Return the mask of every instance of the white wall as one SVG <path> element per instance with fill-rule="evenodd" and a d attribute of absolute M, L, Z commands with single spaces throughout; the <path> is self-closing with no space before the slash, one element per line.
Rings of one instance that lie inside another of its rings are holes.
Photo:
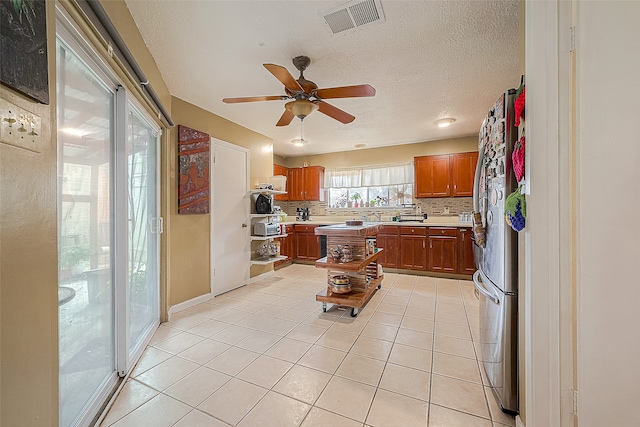
<path fill-rule="evenodd" d="M 576 42 L 578 58 L 577 77 L 578 233 L 578 380 L 579 402 L 578 420 L 580 426 L 625 426 L 640 425 L 640 307 L 640 280 L 637 275 L 640 259 L 640 228 L 638 224 L 640 209 L 640 129 L 640 27 L 640 1 L 579 1 L 578 5 Z"/>

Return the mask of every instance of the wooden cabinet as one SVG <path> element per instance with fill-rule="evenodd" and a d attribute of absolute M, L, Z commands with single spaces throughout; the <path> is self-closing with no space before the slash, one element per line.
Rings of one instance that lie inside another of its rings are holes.
<path fill-rule="evenodd" d="M 458 271 L 461 274 L 467 274 L 471 275 L 475 272 L 474 251 L 473 233 L 471 228 L 458 228 Z"/>
<path fill-rule="evenodd" d="M 400 268 L 415 270 L 425 270 L 427 266 L 426 227 L 414 227 L 400 226 Z"/>
<path fill-rule="evenodd" d="M 472 275 L 475 271 L 472 234 L 471 228 L 442 227 L 382 226 L 377 236 L 377 247 L 385 249 L 378 259 L 378 263 L 387 268 L 431 271 L 433 272 Z"/>
<path fill-rule="evenodd" d="M 290 259 L 295 259 L 296 255 L 295 229 L 294 225 L 286 225 L 286 229 L 287 237 L 281 240 L 281 255 L 286 256 Z"/>
<path fill-rule="evenodd" d="M 288 192 L 290 201 L 324 201 L 324 172 L 325 168 L 321 166 L 310 166 L 301 168 L 288 168 Z"/>
<path fill-rule="evenodd" d="M 470 152 L 447 155 L 427 156 L 414 157 L 414 172 L 415 196 L 418 198 L 435 197 L 449 197 L 472 196 L 473 183 L 478 152 Z"/>
<path fill-rule="evenodd" d="M 399 226 L 382 226 L 382 227 L 377 236 L 376 244 L 378 248 L 383 248 L 384 252 L 378 257 L 378 263 L 384 267 L 393 268 L 398 268 L 400 248 Z"/>
<path fill-rule="evenodd" d="M 452 181 L 453 185 L 451 196 L 458 197 L 466 196 L 471 197 L 473 194 L 473 188 L 476 168 L 478 157 L 478 152 L 471 152 L 467 153 L 452 154 L 451 159 Z"/>
<path fill-rule="evenodd" d="M 296 259 L 301 260 L 316 260 L 320 258 L 321 249 L 320 246 L 320 237 L 315 235 L 315 231 L 316 225 L 295 225 L 296 256 Z"/>
<path fill-rule="evenodd" d="M 324 201 L 324 174 L 325 168 L 321 166 L 311 166 L 303 168 L 303 178 L 304 200 L 313 201 Z"/>
<path fill-rule="evenodd" d="M 450 190 L 450 155 L 442 155 L 440 156 L 428 156 L 416 157 L 414 160 L 415 193 L 417 198 L 424 197 L 449 197 L 451 193 Z"/>
<path fill-rule="evenodd" d="M 288 175 L 287 182 L 288 189 L 289 201 L 300 201 L 304 200 L 303 173 L 303 168 L 288 168 Z"/>
<path fill-rule="evenodd" d="M 280 165 L 274 164 L 273 167 L 273 174 L 274 176 L 281 175 L 287 177 L 287 178 L 286 188 L 287 194 L 283 194 L 275 195 L 274 198 L 277 201 L 285 201 L 289 200 L 289 196 L 288 195 L 289 191 L 289 187 L 288 168 L 285 167 Z"/>
<path fill-rule="evenodd" d="M 275 240 L 280 242 L 280 255 L 286 258 L 275 263 L 276 266 L 286 263 L 290 263 L 291 261 L 295 259 L 296 244 L 295 237 L 295 229 L 294 225 L 285 225 L 285 231 L 286 237 L 279 238 Z"/>
<path fill-rule="evenodd" d="M 430 227 L 428 239 L 429 249 L 429 257 L 428 270 L 436 272 L 451 273 L 457 273 L 458 269 L 458 233 L 456 228 L 440 227 Z"/>

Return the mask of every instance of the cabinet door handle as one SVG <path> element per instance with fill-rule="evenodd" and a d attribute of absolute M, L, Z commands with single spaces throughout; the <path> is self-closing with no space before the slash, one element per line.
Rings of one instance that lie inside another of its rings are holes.
<path fill-rule="evenodd" d="M 423 242 L 423 250 L 425 247 L 425 241 L 423 240 L 422 244 Z"/>
<path fill-rule="evenodd" d="M 430 241 L 430 249 L 432 249 L 432 241 Z"/>

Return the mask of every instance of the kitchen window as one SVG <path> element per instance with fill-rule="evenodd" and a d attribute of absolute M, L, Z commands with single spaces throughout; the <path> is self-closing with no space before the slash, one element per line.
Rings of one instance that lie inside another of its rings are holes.
<path fill-rule="evenodd" d="M 413 185 L 414 175 L 413 162 L 404 164 L 377 165 L 335 169 L 329 169 L 325 171 L 325 186 L 329 191 L 329 208 L 335 208 L 373 207 L 378 208 L 388 207 L 392 208 L 413 203 Z"/>

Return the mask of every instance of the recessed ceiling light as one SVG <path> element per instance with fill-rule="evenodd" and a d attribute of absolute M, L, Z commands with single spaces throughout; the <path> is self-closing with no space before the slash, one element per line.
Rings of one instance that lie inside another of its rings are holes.
<path fill-rule="evenodd" d="M 434 124 L 438 126 L 439 127 L 447 127 L 456 121 L 456 119 L 454 118 L 443 118 L 435 121 Z"/>
<path fill-rule="evenodd" d="M 362 143 L 358 144 L 356 144 L 355 143 L 354 148 L 360 149 L 358 148 L 362 148 L 366 146 L 366 144 Z"/>
<path fill-rule="evenodd" d="M 298 138 L 290 141 L 290 142 L 296 146 L 301 147 L 308 143 L 309 141 L 302 138 Z"/>

